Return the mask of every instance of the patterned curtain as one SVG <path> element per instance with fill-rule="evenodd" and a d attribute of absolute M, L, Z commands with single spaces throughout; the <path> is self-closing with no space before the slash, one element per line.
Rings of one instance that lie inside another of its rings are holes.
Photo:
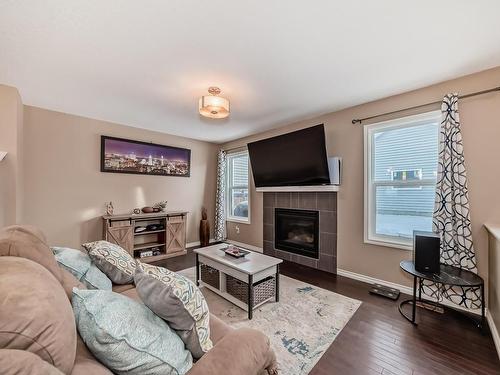
<path fill-rule="evenodd" d="M 224 150 L 220 150 L 218 154 L 217 177 L 216 203 L 215 218 L 215 240 L 220 241 L 224 241 L 226 238 L 226 217 L 225 213 L 226 201 L 226 157 L 226 153 Z"/>
<path fill-rule="evenodd" d="M 439 141 L 438 172 L 436 189 L 435 208 L 433 216 L 433 231 L 441 234 L 441 262 L 462 268 L 477 273 L 476 260 L 472 239 L 468 192 L 465 162 L 458 110 L 458 94 L 454 93 L 445 96 L 442 105 L 442 118 Z M 480 308 L 479 288 L 455 287 L 442 285 L 438 286 L 425 281 L 423 288 L 424 293 L 439 300 L 445 298 L 458 305 L 469 308 Z"/>

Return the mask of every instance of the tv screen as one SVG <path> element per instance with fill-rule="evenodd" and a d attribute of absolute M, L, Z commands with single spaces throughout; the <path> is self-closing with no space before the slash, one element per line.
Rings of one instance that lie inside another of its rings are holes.
<path fill-rule="evenodd" d="M 330 183 L 324 128 L 323 124 L 248 144 L 249 155 L 256 187 L 295 186 L 322 185 Z"/>

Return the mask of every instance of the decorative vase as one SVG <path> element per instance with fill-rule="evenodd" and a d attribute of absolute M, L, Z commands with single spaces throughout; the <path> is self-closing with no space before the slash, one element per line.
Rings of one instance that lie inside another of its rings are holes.
<path fill-rule="evenodd" d="M 209 245 L 210 233 L 210 226 L 209 222 L 207 218 L 207 212 L 205 208 L 202 208 L 202 218 L 200 221 L 200 245 L 201 247 L 205 247 Z"/>

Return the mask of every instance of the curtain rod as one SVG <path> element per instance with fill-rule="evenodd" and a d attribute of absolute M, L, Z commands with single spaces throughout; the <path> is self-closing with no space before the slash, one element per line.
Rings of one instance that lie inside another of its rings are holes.
<path fill-rule="evenodd" d="M 222 149 L 223 151 L 228 152 L 238 151 L 242 150 L 241 151 L 247 148 L 246 144 L 241 146 L 240 146 L 227 149 Z"/>
<path fill-rule="evenodd" d="M 442 99 L 438 101 L 436 101 L 411 107 L 406 108 L 393 111 L 375 115 L 359 119 L 353 119 L 351 124 L 360 124 L 364 121 L 383 116 L 390 115 L 406 111 L 420 108 L 428 106 L 442 103 Z M 463 99 L 479 95 L 481 95 L 497 91 L 500 91 L 500 86 L 485 90 L 464 95 L 458 97 L 459 99 Z"/>

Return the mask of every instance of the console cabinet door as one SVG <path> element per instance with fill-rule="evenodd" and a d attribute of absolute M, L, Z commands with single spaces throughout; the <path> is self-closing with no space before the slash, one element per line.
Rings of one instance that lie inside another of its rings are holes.
<path fill-rule="evenodd" d="M 125 226 L 112 226 L 107 228 L 107 234 L 106 239 L 107 241 L 118 245 L 126 250 L 133 256 L 134 240 L 134 225 L 127 225 Z"/>
<path fill-rule="evenodd" d="M 185 232 L 186 228 L 184 215 L 180 216 L 172 216 L 167 218 L 167 238 L 166 253 L 168 254 L 186 250 L 185 247 L 186 236 Z"/>

